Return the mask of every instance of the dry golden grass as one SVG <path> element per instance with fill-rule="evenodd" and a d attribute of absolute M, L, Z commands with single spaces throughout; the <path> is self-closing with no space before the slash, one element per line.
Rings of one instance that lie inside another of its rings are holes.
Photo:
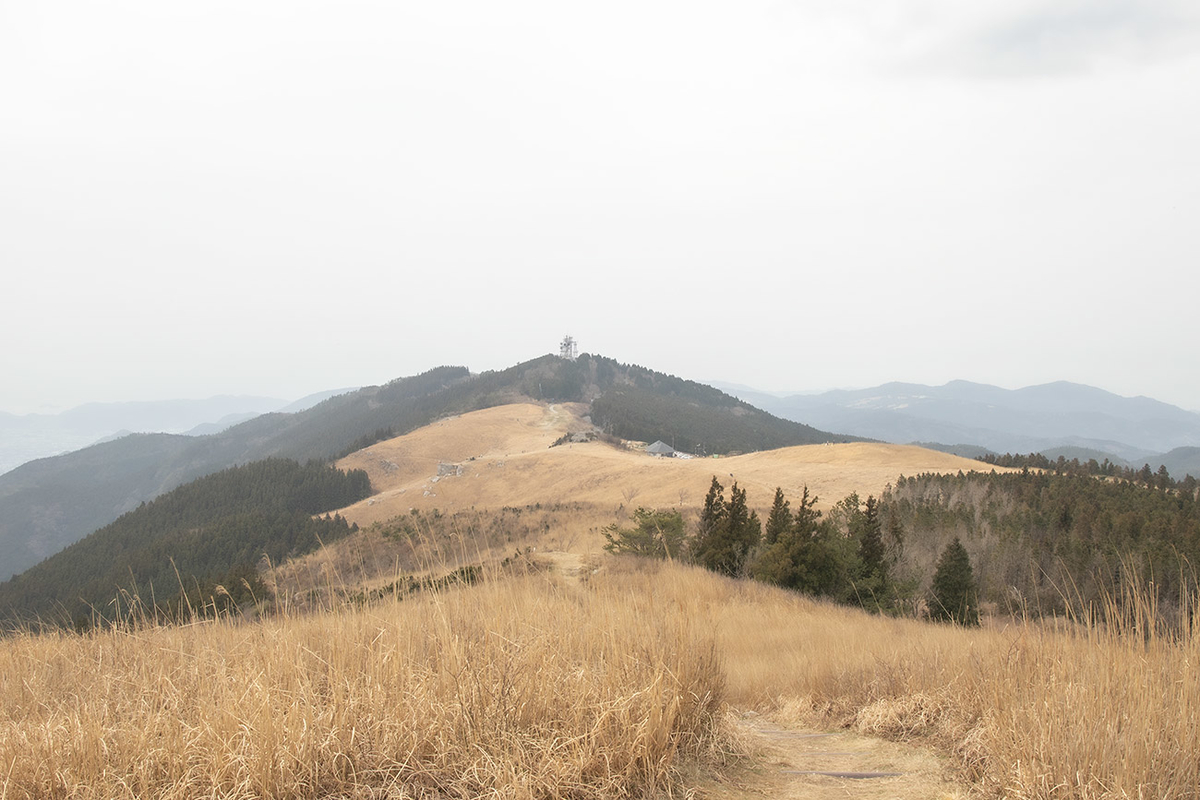
<path fill-rule="evenodd" d="M 1026 798 L 1197 797 L 1200 793 L 1200 640 L 1191 627 L 1172 638 L 1145 624 L 1148 614 L 1056 629 L 1027 623 L 978 631 L 872 616 L 684 566 L 612 559 L 578 585 L 538 573 L 486 581 L 483 585 L 307 615 L 86 635 L 51 634 L 12 638 L 0 646 L 0 797 L 506 797 L 603 797 L 685 792 L 680 766 L 705 767 L 732 747 L 719 707 L 768 712 L 773 719 L 934 746 L 948 755 L 981 795 Z"/>
<path fill-rule="evenodd" d="M 408 514 L 368 528 L 304 556 L 290 560 L 267 571 L 265 577 L 278 602 L 296 610 L 329 607 L 330 603 L 353 593 L 381 588 L 409 575 L 441 575 L 459 566 L 496 563 L 530 549 L 562 551 L 577 543 L 569 532 L 582 511 L 577 504 L 531 507 L 506 507 L 496 510 L 467 509 L 451 513 Z"/>
<path fill-rule="evenodd" d="M 564 433 L 588 429 L 581 416 L 588 407 L 577 404 L 543 405 L 515 404 L 478 411 L 445 420 L 350 455 L 337 464 L 343 469 L 360 468 L 369 473 L 376 495 L 339 512 L 350 521 L 365 527 L 415 510 L 428 512 L 437 507 L 447 513 L 473 508 L 494 510 L 506 506 L 573 504 L 583 509 L 558 535 L 568 535 L 584 548 L 599 548 L 598 529 L 614 521 L 615 509 L 640 507 L 693 509 L 700 507 L 714 473 L 727 488 L 734 479 L 747 490 L 750 504 L 765 514 L 779 485 L 794 499 L 806 486 L 821 499 L 817 507 L 826 509 L 850 493 L 878 495 L 901 474 L 969 470 L 983 466 L 978 462 L 913 446 L 859 443 L 794 447 L 724 458 L 658 459 L 635 450 L 622 450 L 598 441 L 550 447 Z M 436 477 L 441 463 L 462 465 L 462 475 Z"/>
<path fill-rule="evenodd" d="M 533 575 L 354 610 L 269 619 L 253 625 L 222 623 L 82 635 L 19 636 L 0 645 L 0 796 L 7 798 L 134 798 L 617 797 L 669 791 L 678 785 L 677 760 L 714 745 L 723 679 L 713 646 L 684 615 L 658 616 L 605 592 L 588 601 Z"/>
<path fill-rule="evenodd" d="M 1137 592 L 1109 605 L 1107 618 L 1056 629 L 1029 623 L 971 630 L 871 616 L 751 583 L 726 580 L 695 568 L 606 557 L 599 570 L 556 553 L 550 560 L 581 572 L 581 582 L 538 573 L 493 577 L 480 585 L 358 605 L 333 603 L 348 592 L 326 592 L 323 611 L 285 611 L 252 624 L 227 620 L 182 627 L 16 636 L 0 643 L 0 798 L 191 798 L 614 797 L 688 793 L 686 780 L 738 750 L 737 733 L 721 708 L 768 712 L 774 719 L 935 746 L 986 796 L 1025 798 L 1200 798 L 1200 633 L 1190 619 L 1166 634 Z M 795 448 L 715 460 L 660 460 L 598 444 L 546 447 L 563 432 L 582 426 L 576 408 L 527 405 L 477 412 L 362 451 L 341 463 L 369 470 L 380 494 L 344 513 L 364 525 L 416 508 L 426 520 L 437 507 L 452 521 L 447 544 L 432 527 L 423 533 L 432 550 L 389 538 L 412 562 L 443 546 L 451 565 L 490 558 L 514 544 L 506 538 L 472 543 L 469 511 L 540 504 L 553 510 L 516 538 L 586 552 L 596 546 L 583 535 L 613 520 L 616 506 L 695 507 L 713 474 L 733 474 L 756 502 L 768 503 L 777 484 L 793 495 L 805 484 L 830 503 L 850 492 L 877 493 L 900 473 L 955 470 L 972 463 L 917 448 L 871 445 Z M 367 536 L 273 573 L 296 595 L 320 584 L 357 588 L 412 566 Z M 431 481 L 439 462 L 462 463 L 464 474 Z"/>
<path fill-rule="evenodd" d="M 1148 622 L 1154 616 L 1136 594 L 1110 605 L 1104 619 L 1055 629 L 1030 623 L 976 630 L 879 617 L 802 598 L 759 585 L 694 576 L 679 568 L 646 579 L 645 591 L 674 592 L 683 612 L 712 624 L 727 671 L 729 702 L 743 708 L 773 709 L 777 717 L 824 727 L 847 727 L 864 734 L 933 744 L 953 757 L 962 775 L 976 783 L 981 794 L 1018 798 L 1194 798 L 1200 796 L 1200 636 L 1190 623 L 1182 636 L 1167 636 Z"/>

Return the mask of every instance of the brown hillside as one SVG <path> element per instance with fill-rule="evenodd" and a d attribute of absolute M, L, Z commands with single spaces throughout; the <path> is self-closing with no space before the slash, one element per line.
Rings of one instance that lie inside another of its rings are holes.
<path fill-rule="evenodd" d="M 797 497 L 805 485 L 821 499 L 817 506 L 826 508 L 852 492 L 879 495 L 898 475 L 980 469 L 979 462 L 913 446 L 860 443 L 793 447 L 722 458 L 657 458 L 635 449 L 623 450 L 600 441 L 549 446 L 565 433 L 591 429 L 583 418 L 588 406 L 579 404 L 540 405 L 528 403 L 492 408 L 443 420 L 404 436 L 376 444 L 338 461 L 339 468 L 363 468 L 370 475 L 376 495 L 340 512 L 349 520 L 364 526 L 416 510 L 448 512 L 539 504 L 581 503 L 596 510 L 579 524 L 593 530 L 623 516 L 620 507 L 698 508 L 714 474 L 727 488 L 734 479 L 747 490 L 751 505 L 766 510 L 778 485 L 791 497 Z"/>

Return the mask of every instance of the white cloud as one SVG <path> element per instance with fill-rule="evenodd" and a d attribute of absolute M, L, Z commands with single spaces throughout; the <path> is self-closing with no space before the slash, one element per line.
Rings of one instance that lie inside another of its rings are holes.
<path fill-rule="evenodd" d="M 957 75 L 963 77 L 1023 77 L 1071 73 L 1164 61 L 1191 55 L 1200 41 L 1200 6 L 1190 0 L 978 0 L 969 3 L 956 0 L 895 0 L 880 2 L 847 0 L 821 7 L 823 17 L 838 19 L 861 37 L 862 52 L 882 69 Z"/>

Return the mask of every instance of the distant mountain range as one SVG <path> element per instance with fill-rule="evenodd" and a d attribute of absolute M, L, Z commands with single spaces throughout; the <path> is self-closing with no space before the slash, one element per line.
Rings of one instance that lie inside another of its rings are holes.
<path fill-rule="evenodd" d="M 198 400 L 194 399 L 113 403 L 89 403 L 60 413 L 17 415 L 0 412 L 0 475 L 33 460 L 76 450 L 133 433 L 163 433 L 195 436 L 213 434 L 264 413 L 275 412 L 294 412 L 308 408 L 332 395 L 351 390 L 343 389 L 311 395 L 291 403 L 282 399 L 252 396 L 219 396 Z"/>
<path fill-rule="evenodd" d="M 809 395 L 780 396 L 745 387 L 716 383 L 736 396 L 783 418 L 799 420 L 814 426 L 892 443 L 918 443 L 967 455 L 973 448 L 999 453 L 1043 453 L 1051 457 L 1109 459 L 1124 466 L 1165 465 L 1177 480 L 1188 474 L 1200 476 L 1200 415 L 1147 397 L 1124 397 L 1093 387 L 1067 382 L 1058 382 L 1012 390 L 964 381 L 953 381 L 938 387 L 897 382 L 860 390 L 835 390 Z"/>
<path fill-rule="evenodd" d="M 198 436 L 159 433 L 130 435 L 59 456 L 32 461 L 0 476 L 0 580 L 18 573 L 165 492 L 209 474 L 234 466 L 269 457 L 329 461 L 388 437 L 401 435 L 445 416 L 522 400 L 591 402 L 593 422 L 617 437 L 649 441 L 661 439 L 682 450 L 698 453 L 725 453 L 849 439 L 769 414 L 712 387 L 586 353 L 573 362 L 549 355 L 500 371 L 473 375 L 464 367 L 440 367 L 418 375 L 333 396 L 305 410 L 263 414 L 214 434 Z"/>

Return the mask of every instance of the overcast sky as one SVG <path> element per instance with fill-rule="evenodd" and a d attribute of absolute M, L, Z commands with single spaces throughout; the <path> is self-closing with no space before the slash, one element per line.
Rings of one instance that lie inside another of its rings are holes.
<path fill-rule="evenodd" d="M 1200 409 L 1200 262 L 1200 5 L 1193 0 L 916 0 L 501 2 L 121 1 L 0 0 L 0 410 L 21 413 L 105 401 L 257 394 L 291 399 L 323 389 L 377 383 L 447 363 L 494 370 L 553 350 L 567 332 L 586 350 L 698 380 L 726 380 L 775 391 L 859 387 L 895 380 L 937 384 L 959 378 L 1015 387 L 1066 379 Z"/>

